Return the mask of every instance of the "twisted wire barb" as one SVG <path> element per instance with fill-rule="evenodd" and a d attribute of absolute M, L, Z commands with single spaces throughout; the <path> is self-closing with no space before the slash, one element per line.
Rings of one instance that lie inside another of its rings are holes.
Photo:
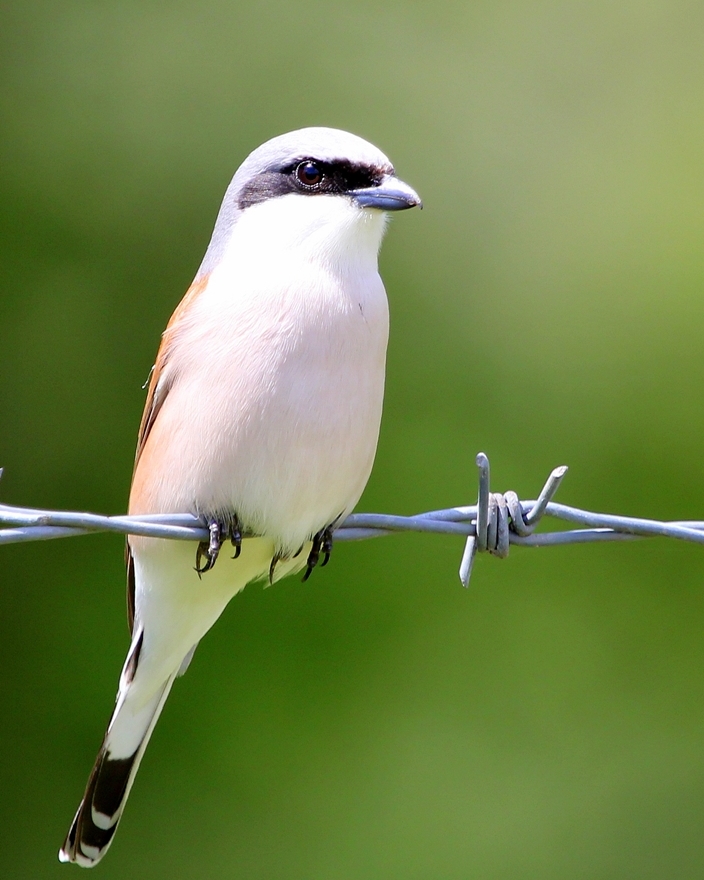
<path fill-rule="evenodd" d="M 629 540 L 659 536 L 704 544 L 704 521 L 679 521 L 669 522 L 592 512 L 556 503 L 552 499 L 567 471 L 567 466 L 556 467 L 551 473 L 537 499 L 521 502 L 515 492 L 495 493 L 490 492 L 490 468 L 487 456 L 480 452 L 475 459 L 480 474 L 477 505 L 456 507 L 407 516 L 362 513 L 351 515 L 334 529 L 334 541 L 359 540 L 406 531 L 436 533 L 463 536 L 466 540 L 459 571 L 460 581 L 467 588 L 477 552 L 486 552 L 505 559 L 512 544 L 532 547 L 593 542 Z M 4 544 L 53 539 L 100 532 L 111 532 L 177 540 L 208 541 L 209 533 L 203 520 L 191 514 L 117 516 L 23 508 L 0 504 L 0 545 Z M 535 534 L 534 530 L 545 516 L 575 524 L 581 528 Z"/>

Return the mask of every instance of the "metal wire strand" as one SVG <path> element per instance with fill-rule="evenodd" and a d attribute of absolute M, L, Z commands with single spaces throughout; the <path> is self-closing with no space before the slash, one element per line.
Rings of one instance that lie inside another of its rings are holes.
<path fill-rule="evenodd" d="M 461 583 L 468 587 L 476 552 L 487 552 L 500 558 L 506 558 L 511 544 L 531 547 L 594 542 L 633 540 L 646 537 L 664 537 L 704 544 L 704 522 L 691 520 L 668 522 L 593 512 L 556 503 L 552 500 L 567 470 L 564 465 L 553 470 L 536 500 L 521 502 L 515 492 L 491 493 L 489 460 L 483 452 L 476 456 L 478 472 L 478 491 L 477 504 L 427 512 L 408 517 L 384 514 L 352 514 L 334 530 L 334 541 L 367 539 L 404 531 L 439 533 L 461 536 L 466 539 L 459 572 Z M 96 514 L 23 508 L 0 504 L 0 544 L 46 540 L 107 531 L 158 538 L 195 541 L 208 540 L 208 528 L 203 519 L 189 513 L 179 514 L 110 517 Z M 575 524 L 579 528 L 535 534 L 534 530 L 545 516 Z"/>

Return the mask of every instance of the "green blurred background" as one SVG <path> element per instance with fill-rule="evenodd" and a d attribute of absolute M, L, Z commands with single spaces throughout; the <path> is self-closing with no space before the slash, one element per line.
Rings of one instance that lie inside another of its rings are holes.
<path fill-rule="evenodd" d="M 348 128 L 380 146 L 425 200 L 426 210 L 395 218 L 380 259 L 393 313 L 386 405 L 377 462 L 360 510 L 406 513 L 473 501 L 477 450 L 490 454 L 494 487 L 534 497 L 552 466 L 571 465 L 558 500 L 598 510 L 664 518 L 702 518 L 704 405 L 704 6 L 684 0 L 614 3 L 519 2 L 259 2 L 15 2 L 0 9 L 0 268 L 0 498 L 7 503 L 118 513 L 124 511 L 147 375 L 164 325 L 199 265 L 223 191 L 244 155 L 274 134 L 311 124 Z M 513 552 L 508 562 L 480 558 L 469 592 L 456 579 L 463 541 L 435 536 L 404 536 L 337 547 L 331 567 L 267 590 L 252 586 L 232 603 L 175 689 L 152 741 L 114 846 L 98 870 L 103 878 L 250 878 L 254 880 L 697 878 L 704 876 L 704 557 L 702 549 L 665 541 Z M 9 880 L 78 876 L 55 860 L 102 736 L 127 644 L 121 539 L 97 537 L 2 548 L 0 604 L 0 874 Z"/>

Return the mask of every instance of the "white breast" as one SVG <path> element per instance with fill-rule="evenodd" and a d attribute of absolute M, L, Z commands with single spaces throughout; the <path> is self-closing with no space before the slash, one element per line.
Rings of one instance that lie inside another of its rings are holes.
<path fill-rule="evenodd" d="M 162 512 L 189 510 L 210 513 L 235 510 L 246 527 L 273 537 L 280 548 L 293 552 L 316 531 L 353 509 L 366 483 L 375 453 L 382 407 L 388 314 L 385 292 L 377 271 L 376 256 L 383 232 L 383 219 L 379 212 L 363 211 L 345 198 L 286 196 L 249 209 L 238 223 L 224 259 L 177 328 L 169 361 L 173 383 L 148 441 L 158 452 L 159 470 L 168 476 L 155 485 L 151 505 Z"/>

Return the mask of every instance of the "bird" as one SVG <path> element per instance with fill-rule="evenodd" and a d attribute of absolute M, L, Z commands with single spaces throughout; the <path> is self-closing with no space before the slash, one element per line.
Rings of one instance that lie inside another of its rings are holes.
<path fill-rule="evenodd" d="M 382 411 L 389 318 L 386 292 L 378 271 L 378 255 L 390 212 L 423 206 L 417 193 L 397 176 L 387 156 L 364 139 L 339 129 L 310 127 L 277 136 L 255 149 L 240 166 L 226 190 L 205 255 L 192 283 L 164 330 L 150 379 L 138 438 L 129 504 L 130 515 L 191 513 L 201 518 L 210 538 L 195 542 L 130 536 L 127 541 L 128 615 L 132 640 L 121 672 L 115 707 L 77 812 L 58 859 L 91 868 L 104 856 L 112 841 L 149 738 L 176 678 L 185 672 L 198 644 L 234 596 L 252 581 L 274 581 L 305 569 L 304 579 L 331 555 L 333 529 L 353 511 L 369 478 L 376 451 Z"/>

